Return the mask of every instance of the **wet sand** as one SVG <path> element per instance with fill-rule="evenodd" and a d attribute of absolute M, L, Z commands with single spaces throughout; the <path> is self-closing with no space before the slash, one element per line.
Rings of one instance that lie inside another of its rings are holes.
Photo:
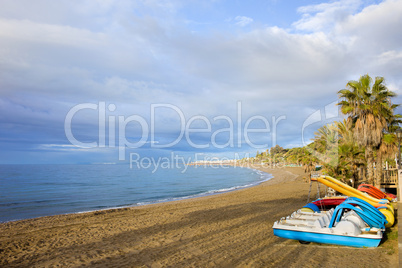
<path fill-rule="evenodd" d="M 274 175 L 273 179 L 254 187 L 217 195 L 145 206 L 77 214 L 54 216 L 0 224 L 0 267 L 73 267 L 77 266 L 110 267 L 398 267 L 398 240 L 384 238 L 379 248 L 369 249 L 361 249 L 327 245 L 313 244 L 303 245 L 295 241 L 279 238 L 273 235 L 272 224 L 277 220 L 291 213 L 306 204 L 309 186 L 303 179 L 306 175 L 301 168 L 284 168 L 272 169 L 260 168 Z M 315 199 L 317 186 L 313 184 L 311 196 Z"/>

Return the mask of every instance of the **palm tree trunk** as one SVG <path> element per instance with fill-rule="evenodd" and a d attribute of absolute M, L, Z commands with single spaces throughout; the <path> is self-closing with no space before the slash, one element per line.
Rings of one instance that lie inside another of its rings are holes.
<path fill-rule="evenodd" d="M 375 182 L 374 186 L 378 188 L 379 190 L 381 187 L 381 183 L 383 170 L 382 165 L 382 156 L 378 151 L 376 162 L 375 178 Z"/>
<path fill-rule="evenodd" d="M 369 183 L 373 185 L 374 185 L 374 159 L 373 152 L 372 148 L 368 146 L 366 149 L 367 165 L 367 178 Z"/>
<path fill-rule="evenodd" d="M 358 178 L 358 172 L 357 167 L 358 166 L 354 165 L 352 167 L 352 187 L 357 188 Z"/>

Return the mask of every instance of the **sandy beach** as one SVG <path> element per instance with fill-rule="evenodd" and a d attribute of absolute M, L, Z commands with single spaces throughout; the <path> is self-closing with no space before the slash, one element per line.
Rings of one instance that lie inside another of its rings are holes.
<path fill-rule="evenodd" d="M 264 171 L 273 174 L 274 178 L 257 186 L 232 192 L 199 198 L 137 207 L 85 213 L 47 217 L 0 224 L 0 267 L 73 267 L 77 266 L 110 267 L 398 267 L 398 241 L 394 238 L 385 238 L 378 248 L 364 249 L 315 244 L 303 245 L 295 241 L 274 237 L 272 227 L 274 222 L 296 210 L 306 204 L 309 186 L 302 178 L 307 176 L 301 168 L 282 168 L 272 169 L 260 168 Z M 315 198 L 317 186 L 313 184 L 311 197 Z"/>

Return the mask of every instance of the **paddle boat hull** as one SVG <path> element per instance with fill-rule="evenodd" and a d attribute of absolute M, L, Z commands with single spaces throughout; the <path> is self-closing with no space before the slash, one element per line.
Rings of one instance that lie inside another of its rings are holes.
<path fill-rule="evenodd" d="M 284 238 L 288 239 L 297 240 L 301 242 L 311 242 L 325 244 L 329 244 L 345 246 L 356 247 L 362 248 L 365 247 L 377 247 L 380 243 L 383 235 L 369 235 L 365 237 L 363 236 L 356 237 L 352 236 L 334 234 L 319 232 L 314 232 L 301 229 L 296 231 L 295 228 L 287 229 L 283 226 L 279 226 L 274 224 L 274 235 Z"/>

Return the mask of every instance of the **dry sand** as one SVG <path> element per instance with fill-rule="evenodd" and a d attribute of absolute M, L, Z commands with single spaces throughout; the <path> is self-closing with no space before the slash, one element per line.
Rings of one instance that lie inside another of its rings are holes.
<path fill-rule="evenodd" d="M 271 170 L 261 169 L 273 174 L 275 178 L 257 186 L 228 193 L 206 197 L 138 207 L 69 215 L 64 215 L 0 224 L 0 267 L 73 267 L 77 266 L 112 267 L 398 267 L 398 240 L 384 238 L 379 248 L 369 249 L 361 249 L 327 245 L 314 244 L 302 245 L 296 241 L 279 238 L 273 235 L 272 224 L 276 221 L 306 204 L 309 184 L 303 181 L 304 173 L 301 168 L 280 168 Z M 313 186 L 312 196 L 316 194 L 316 185 Z"/>

